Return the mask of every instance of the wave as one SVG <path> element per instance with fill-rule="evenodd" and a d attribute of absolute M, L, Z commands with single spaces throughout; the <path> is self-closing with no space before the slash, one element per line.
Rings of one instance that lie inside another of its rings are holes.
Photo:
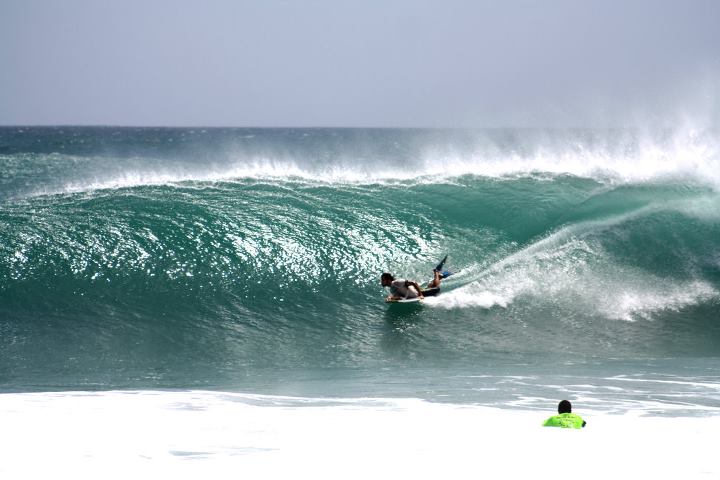
<path fill-rule="evenodd" d="M 391 267 L 422 279 L 428 264 L 448 250 L 460 272 L 448 281 L 451 291 L 431 303 L 445 307 L 509 305 L 521 298 L 563 300 L 598 315 L 629 319 L 650 309 L 675 308 L 716 298 L 719 196 L 709 189 L 626 187 L 608 189 L 576 178 L 552 181 L 529 179 L 497 183 L 490 180 L 468 179 L 449 185 L 337 187 L 239 182 L 198 189 L 187 186 L 139 187 L 90 196 L 49 198 L 9 204 L 4 207 L 2 290 L 29 289 L 42 290 L 62 279 L 81 290 L 117 288 L 121 298 L 138 291 L 204 289 L 241 295 L 249 304 L 264 296 L 291 302 L 319 288 L 332 297 L 346 297 L 349 285 L 362 287 L 364 295 L 374 296 L 377 273 Z M 599 290 L 608 300 L 594 297 Z"/>
<path fill-rule="evenodd" d="M 128 157 L 111 168 L 96 156 L 67 167 L 68 156 L 34 152 L 26 165 L 18 152 L 4 153 L 15 162 L 2 182 L 14 192 L 0 202 L 0 363 L 28 376 L 60 369 L 124 373 L 130 378 L 150 369 L 170 375 L 182 368 L 235 372 L 275 366 L 381 366 L 409 361 L 474 362 L 487 356 L 521 358 L 534 355 L 613 356 L 717 355 L 720 336 L 720 195 L 713 184 L 679 175 L 665 178 L 668 169 L 656 168 L 654 181 L 613 181 L 579 174 L 532 173 L 539 163 L 524 165 L 522 174 L 507 164 L 499 178 L 492 175 L 428 175 L 408 180 L 343 182 L 323 175 L 308 179 L 275 164 L 277 179 L 267 180 L 261 170 L 216 179 L 210 163 L 201 163 L 188 176 L 177 165 L 193 166 L 187 158 L 152 161 Z M 422 281 L 430 277 L 430 268 L 447 253 L 455 274 L 444 282 L 442 295 L 415 309 L 398 309 L 385 305 L 378 275 L 386 271 Z M 108 167 L 107 179 L 127 172 L 127 183 L 97 190 L 87 177 Z M 77 189 L 62 194 L 31 196 L 20 192 L 37 191 L 55 171 L 58 180 L 45 186 L 49 191 L 73 178 Z M 350 171 L 343 163 L 305 160 L 300 172 Z M 148 173 L 163 165 L 168 177 L 134 178 L 128 162 Z M 397 133 L 380 132 L 385 148 Z M 329 132 L 314 133 L 327 143 Z M 358 161 L 361 170 L 377 164 Z M 696 175 L 709 165 L 697 164 Z"/>

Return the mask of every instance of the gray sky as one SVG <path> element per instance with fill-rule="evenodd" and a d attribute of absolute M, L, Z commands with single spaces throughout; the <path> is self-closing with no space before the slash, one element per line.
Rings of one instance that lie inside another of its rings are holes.
<path fill-rule="evenodd" d="M 0 124 L 71 124 L 201 126 L 384 126 L 388 127 L 621 126 L 648 123 L 671 124 L 686 116 L 702 122 L 717 122 L 720 105 L 720 0 L 477 1 L 207 0 L 0 0 Z"/>

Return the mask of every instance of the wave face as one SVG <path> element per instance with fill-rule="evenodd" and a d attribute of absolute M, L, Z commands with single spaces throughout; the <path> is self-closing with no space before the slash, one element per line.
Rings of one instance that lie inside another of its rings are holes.
<path fill-rule="evenodd" d="M 661 132 L 653 136 L 627 131 L 519 131 L 28 128 L 0 128 L 0 380 L 4 385 L 59 382 L 130 386 L 163 379 L 170 384 L 254 374 L 268 368 L 368 367 L 534 360 L 541 358 L 621 358 L 720 355 L 720 165 L 715 134 Z M 454 275 L 445 281 L 442 295 L 419 306 L 387 306 L 378 277 L 384 271 L 425 282 L 437 260 L 447 253 Z"/>

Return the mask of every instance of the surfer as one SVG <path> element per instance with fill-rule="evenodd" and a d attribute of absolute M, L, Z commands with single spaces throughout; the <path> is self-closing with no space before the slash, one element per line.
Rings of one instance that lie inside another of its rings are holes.
<path fill-rule="evenodd" d="M 449 276 L 450 272 L 443 272 L 442 268 L 448 256 L 446 256 L 433 270 L 433 278 L 427 285 L 426 289 L 422 289 L 416 281 L 403 279 L 397 279 L 390 273 L 383 273 L 381 276 L 381 286 L 390 288 L 390 294 L 386 299 L 387 303 L 403 299 L 423 298 L 426 296 L 433 296 L 439 293 L 442 279 Z"/>
<path fill-rule="evenodd" d="M 586 422 L 578 415 L 571 413 L 572 406 L 568 400 L 562 400 L 558 406 L 558 415 L 555 415 L 549 418 L 544 422 L 543 426 L 548 426 L 566 428 L 573 428 L 580 429 L 586 426 Z"/>

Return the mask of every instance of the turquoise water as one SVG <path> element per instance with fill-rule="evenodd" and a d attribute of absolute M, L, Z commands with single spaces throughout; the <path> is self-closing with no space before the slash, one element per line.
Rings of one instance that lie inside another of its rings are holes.
<path fill-rule="evenodd" d="M 715 383 L 720 349 L 720 173 L 716 135 L 675 132 L 493 130 L 489 131 L 280 129 L 175 129 L 75 127 L 4 127 L 0 129 L 0 389 L 7 391 L 136 388 L 218 388 L 288 394 L 415 396 L 501 404 L 531 396 L 554 398 L 546 384 L 563 376 L 610 388 L 618 375 L 642 376 L 646 380 L 692 378 L 693 387 L 677 387 L 701 404 L 719 400 L 690 392 L 700 383 Z M 419 306 L 386 305 L 379 277 L 383 271 L 422 281 L 430 280 L 432 266 L 447 253 L 454 275 L 444 282 L 442 295 Z M 533 378 L 523 386 L 507 380 L 516 376 Z M 675 390 L 647 393 L 658 398 Z"/>

